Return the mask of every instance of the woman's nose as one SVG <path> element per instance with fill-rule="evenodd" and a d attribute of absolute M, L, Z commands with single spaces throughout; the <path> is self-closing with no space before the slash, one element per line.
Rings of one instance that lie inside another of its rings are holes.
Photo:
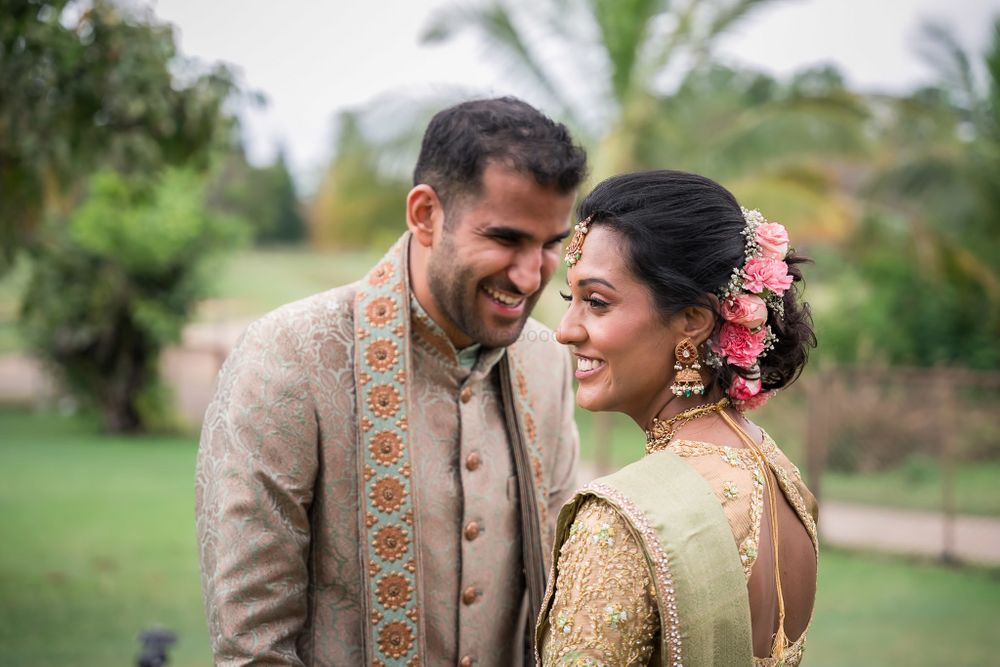
<path fill-rule="evenodd" d="M 558 342 L 565 345 L 577 344 L 581 341 L 584 335 L 583 328 L 574 320 L 571 309 L 564 315 L 556 329 L 555 336 Z"/>

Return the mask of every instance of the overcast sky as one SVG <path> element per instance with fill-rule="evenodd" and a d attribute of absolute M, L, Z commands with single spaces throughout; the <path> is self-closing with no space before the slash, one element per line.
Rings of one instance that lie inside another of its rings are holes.
<path fill-rule="evenodd" d="M 495 94 L 514 92 L 484 65 L 482 47 L 467 38 L 439 46 L 420 46 L 418 36 L 432 10 L 450 0 L 380 0 L 369 2 L 338 0 L 146 0 L 160 19 L 175 24 L 182 54 L 208 62 L 224 61 L 238 68 L 246 87 L 263 93 L 269 101 L 264 108 L 242 112 L 251 158 L 258 162 L 270 160 L 279 144 L 285 146 L 297 180 L 308 190 L 331 153 L 333 119 L 336 111 L 364 104 L 382 93 L 402 87 L 413 89 L 461 86 Z M 838 66 L 851 84 L 865 90 L 902 92 L 931 79 L 931 71 L 921 60 L 915 47 L 921 23 L 929 18 L 949 23 L 963 43 L 978 51 L 988 43 L 993 17 L 1000 15 L 1000 0 L 784 0 L 765 7 L 720 43 L 720 53 L 730 62 L 754 66 L 781 76 L 815 64 L 831 62 Z"/>

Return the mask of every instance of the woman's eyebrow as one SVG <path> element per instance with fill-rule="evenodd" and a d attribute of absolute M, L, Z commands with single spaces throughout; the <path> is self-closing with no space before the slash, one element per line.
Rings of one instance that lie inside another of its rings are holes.
<path fill-rule="evenodd" d="M 593 277 L 579 280 L 576 284 L 580 287 L 584 287 L 591 284 L 600 284 L 605 286 L 614 291 L 617 291 L 615 287 L 609 282 L 601 278 Z"/>

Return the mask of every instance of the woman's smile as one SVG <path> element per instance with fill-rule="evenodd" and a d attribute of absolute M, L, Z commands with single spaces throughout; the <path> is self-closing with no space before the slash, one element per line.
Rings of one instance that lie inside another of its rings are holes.
<path fill-rule="evenodd" d="M 607 364 L 602 360 L 592 358 L 577 354 L 577 367 L 575 373 L 576 380 L 583 381 L 592 377 L 605 368 Z"/>

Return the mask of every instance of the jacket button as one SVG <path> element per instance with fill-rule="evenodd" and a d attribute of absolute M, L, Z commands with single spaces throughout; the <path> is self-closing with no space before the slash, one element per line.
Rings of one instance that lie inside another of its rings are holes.
<path fill-rule="evenodd" d="M 474 471 L 478 469 L 482 462 L 481 455 L 477 452 L 472 452 L 467 456 L 465 464 L 467 469 L 470 471 Z"/>
<path fill-rule="evenodd" d="M 472 391 L 471 387 L 466 386 L 461 390 L 460 394 L 460 398 L 463 403 L 467 403 L 471 400 L 472 396 Z"/>
<path fill-rule="evenodd" d="M 472 667 L 474 663 L 474 659 L 470 656 L 466 655 L 467 656 L 462 657 L 459 663 L 460 667 Z"/>
<path fill-rule="evenodd" d="M 475 540 L 479 536 L 480 532 L 480 528 L 479 524 L 475 521 L 470 521 L 465 528 L 464 533 L 465 538 L 470 541 Z"/>
<path fill-rule="evenodd" d="M 473 604 L 477 600 L 478 592 L 475 587 L 470 586 L 464 590 L 462 596 L 462 600 L 465 605 L 469 605 Z"/>

